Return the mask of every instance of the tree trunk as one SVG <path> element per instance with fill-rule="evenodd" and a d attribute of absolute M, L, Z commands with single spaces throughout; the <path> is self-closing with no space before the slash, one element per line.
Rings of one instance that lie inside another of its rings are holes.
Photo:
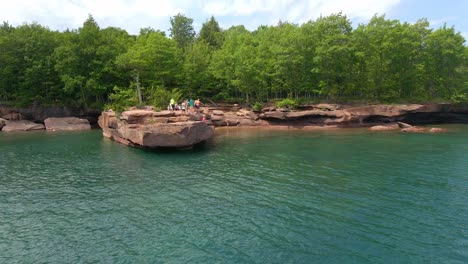
<path fill-rule="evenodd" d="M 140 106 L 142 103 L 142 98 L 140 84 L 139 80 L 140 70 L 138 69 L 136 69 L 136 76 L 135 78 L 136 80 L 137 92 Z"/>

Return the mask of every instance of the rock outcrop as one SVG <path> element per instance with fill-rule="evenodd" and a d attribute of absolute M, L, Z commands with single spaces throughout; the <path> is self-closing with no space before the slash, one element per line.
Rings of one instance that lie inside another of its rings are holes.
<path fill-rule="evenodd" d="M 443 123 L 468 123 L 468 106 L 462 106 L 443 104 L 433 104 L 423 105 L 417 104 L 397 105 L 344 106 L 332 104 L 318 104 L 307 106 L 301 106 L 299 110 L 290 110 L 286 108 L 266 107 L 259 111 L 251 111 L 236 105 L 209 107 L 202 107 L 199 113 L 184 114 L 180 111 L 166 111 L 156 112 L 150 109 L 134 110 L 123 112 L 119 117 L 113 112 L 103 112 L 99 119 L 99 124 L 103 130 L 103 135 L 127 145 L 146 147 L 187 147 L 204 141 L 213 136 L 214 130 L 211 126 L 273 126 L 306 128 L 323 127 L 334 127 L 364 126 L 373 131 L 400 130 L 404 132 L 442 132 L 446 131 L 436 128 L 432 129 L 408 124 Z"/>
<path fill-rule="evenodd" d="M 7 132 L 23 131 L 40 130 L 44 130 L 45 128 L 43 124 L 40 124 L 34 123 L 30 121 L 25 120 L 21 120 L 19 121 L 8 121 L 4 127 L 3 126 L 2 131 Z"/>
<path fill-rule="evenodd" d="M 25 108 L 10 107 L 8 106 L 0 105 L 0 117 L 9 120 L 27 120 L 35 122 L 42 123 L 49 117 L 74 117 L 86 119 L 90 121 L 91 125 L 97 124 L 97 120 L 100 114 L 100 109 L 85 108 L 79 107 L 44 107 L 39 105 L 35 105 L 31 107 Z"/>
<path fill-rule="evenodd" d="M 182 115 L 182 113 L 167 111 L 157 112 L 149 110 L 132 110 L 123 112 L 119 117 L 112 111 L 102 113 L 98 122 L 103 131 L 103 135 L 116 141 L 123 144 L 137 147 L 154 148 L 166 147 L 167 148 L 184 148 L 192 146 L 210 139 L 214 134 L 214 128 L 201 121 L 202 115 Z"/>
<path fill-rule="evenodd" d="M 398 130 L 399 128 L 398 124 L 392 124 L 390 125 L 381 125 L 373 126 L 368 129 L 371 131 L 391 131 Z"/>
<path fill-rule="evenodd" d="M 2 129 L 6 124 L 7 122 L 8 121 L 2 118 L 0 118 L 0 130 L 2 130 Z"/>
<path fill-rule="evenodd" d="M 253 115 L 238 115 L 236 124 L 247 123 L 252 123 L 255 125 L 276 125 L 301 126 L 370 126 L 380 124 L 393 124 L 397 122 L 405 122 L 417 124 L 446 123 L 468 123 L 468 106 L 441 104 L 431 104 L 423 105 L 419 104 L 399 105 L 387 105 L 351 106 L 344 106 L 325 104 L 316 104 L 318 105 L 303 106 L 298 110 L 278 109 L 274 107 L 267 107 L 262 109 L 261 113 Z M 221 113 L 212 111 L 216 116 L 213 120 L 214 126 L 225 123 L 228 112 Z M 383 130 L 394 129 L 394 126 L 390 127 L 373 128 L 376 130 Z M 248 120 L 248 122 L 239 120 L 239 118 Z"/>
<path fill-rule="evenodd" d="M 62 118 L 48 118 L 44 120 L 44 122 L 46 130 L 51 131 L 73 131 L 86 130 L 90 130 L 91 128 L 89 121 L 86 119 L 82 119 L 74 117 L 66 117 Z"/>

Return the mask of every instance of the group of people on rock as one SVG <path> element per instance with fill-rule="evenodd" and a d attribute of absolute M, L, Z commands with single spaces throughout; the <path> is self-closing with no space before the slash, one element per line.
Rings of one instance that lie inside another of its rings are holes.
<path fill-rule="evenodd" d="M 186 99 L 179 105 L 175 100 L 174 98 L 171 98 L 168 106 L 168 110 L 173 111 L 180 110 L 184 112 L 185 114 L 188 110 L 189 113 L 196 111 L 194 112 L 199 112 L 200 107 L 201 105 L 201 101 L 198 99 L 195 100 L 195 101 L 191 98 L 190 100 Z"/>

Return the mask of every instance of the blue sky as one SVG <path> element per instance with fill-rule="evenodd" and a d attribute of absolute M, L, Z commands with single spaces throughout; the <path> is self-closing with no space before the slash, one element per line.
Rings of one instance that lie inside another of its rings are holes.
<path fill-rule="evenodd" d="M 123 28 L 132 34 L 137 34 L 142 27 L 150 27 L 166 31 L 170 28 L 169 18 L 180 12 L 193 19 L 196 31 L 213 14 L 223 28 L 242 24 L 252 31 L 260 25 L 275 25 L 279 20 L 300 23 L 315 19 L 321 15 L 327 15 L 341 11 L 348 16 L 356 27 L 358 23 L 367 23 L 374 14 L 386 14 L 387 18 L 396 19 L 412 23 L 421 18 L 427 18 L 433 28 L 438 28 L 445 23 L 449 26 L 453 26 L 468 40 L 468 19 L 463 18 L 468 10 L 468 0 L 440 1 L 436 0 L 289 0 L 154 0 L 18 0 L 14 1 L 2 1 L 0 8 L 0 19 L 16 26 L 25 23 L 37 22 L 54 30 L 75 29 L 81 26 L 88 14 L 92 14 L 102 28 L 112 26 Z"/>

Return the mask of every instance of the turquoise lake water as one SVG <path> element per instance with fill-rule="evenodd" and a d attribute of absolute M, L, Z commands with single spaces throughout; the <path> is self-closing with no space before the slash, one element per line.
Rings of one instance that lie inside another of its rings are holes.
<path fill-rule="evenodd" d="M 374 133 L 359 129 L 332 131 L 275 131 L 242 129 L 220 130 L 210 143 L 192 150 L 163 152 L 130 148 L 103 138 L 100 131 L 69 133 L 32 132 L 15 134 L 0 133 L 0 263 L 468 263 L 468 126 L 452 125 L 446 134 L 405 134 L 397 132 Z"/>

